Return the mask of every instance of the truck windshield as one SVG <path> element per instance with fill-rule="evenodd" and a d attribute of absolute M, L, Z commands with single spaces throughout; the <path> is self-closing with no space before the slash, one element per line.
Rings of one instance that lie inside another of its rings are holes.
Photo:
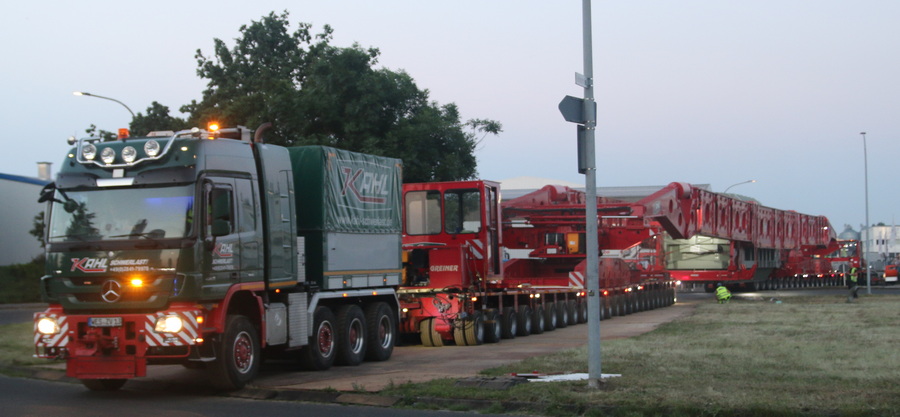
<path fill-rule="evenodd" d="M 193 187 L 189 186 L 131 189 L 109 189 L 86 191 L 73 191 L 57 192 L 57 197 L 53 204 L 49 226 L 49 242 L 61 242 L 140 239 L 179 238 L 188 236 L 191 232 L 192 217 L 194 204 Z"/>

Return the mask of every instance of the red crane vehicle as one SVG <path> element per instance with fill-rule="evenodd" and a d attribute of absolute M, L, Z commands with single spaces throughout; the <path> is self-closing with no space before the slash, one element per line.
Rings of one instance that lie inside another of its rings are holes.
<path fill-rule="evenodd" d="M 451 340 L 458 345 L 473 345 L 542 332 L 587 321 L 587 309 L 584 280 L 585 248 L 585 193 L 564 187 L 550 186 L 500 204 L 500 184 L 487 181 L 404 184 L 404 284 L 398 292 L 401 302 L 401 333 L 418 334 L 425 346 L 440 346 Z M 605 317 L 671 304 L 674 300 L 674 284 L 663 273 L 649 274 L 634 270 L 618 259 L 611 259 L 601 265 L 601 287 L 606 305 L 617 306 L 606 310 Z M 648 236 L 648 231 L 631 230 L 633 240 Z M 598 198 L 598 206 L 619 203 Z"/>
<path fill-rule="evenodd" d="M 672 183 L 636 203 L 639 217 L 657 223 L 666 233 L 655 242 L 656 266 L 668 272 L 671 277 L 683 282 L 701 283 L 711 292 L 715 283 L 753 289 L 769 289 L 804 286 L 841 285 L 846 263 L 858 266 L 858 258 L 854 253 L 842 258 L 828 257 L 842 247 L 827 218 L 771 208 L 682 183 Z"/>

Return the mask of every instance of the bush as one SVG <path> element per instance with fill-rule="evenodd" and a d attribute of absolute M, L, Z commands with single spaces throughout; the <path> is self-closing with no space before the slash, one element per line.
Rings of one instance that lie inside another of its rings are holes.
<path fill-rule="evenodd" d="M 41 302 L 40 285 L 40 278 L 43 274 L 44 265 L 42 261 L 37 260 L 30 263 L 12 265 L 0 267 L 0 304 L 7 303 L 18 303 Z"/>

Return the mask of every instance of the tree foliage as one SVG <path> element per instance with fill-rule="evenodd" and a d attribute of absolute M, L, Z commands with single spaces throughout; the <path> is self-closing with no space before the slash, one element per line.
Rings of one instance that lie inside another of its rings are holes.
<path fill-rule="evenodd" d="M 265 122 L 273 122 L 273 129 L 266 134 L 266 142 L 284 145 L 327 145 L 349 150 L 399 158 L 404 160 L 404 179 L 408 182 L 454 180 L 472 178 L 476 173 L 475 149 L 486 134 L 498 134 L 503 129 L 499 122 L 483 119 L 461 121 L 458 106 L 451 104 L 439 105 L 429 100 L 427 90 L 420 90 L 408 73 L 375 67 L 379 54 L 377 48 L 364 49 L 357 44 L 344 48 L 331 46 L 332 30 L 327 24 L 321 33 L 312 36 L 310 24 L 302 23 L 291 33 L 287 12 L 273 13 L 240 28 L 241 35 L 230 50 L 222 40 L 215 38 L 213 56 L 207 56 L 197 50 L 198 75 L 209 81 L 200 102 L 194 101 L 180 109 L 190 115 L 187 125 L 204 125 L 213 119 L 224 126 L 243 125 L 254 128 Z"/>
<path fill-rule="evenodd" d="M 186 120 L 171 116 L 169 108 L 155 101 L 147 109 L 147 114 L 145 115 L 139 112 L 135 116 L 129 126 L 130 131 L 133 135 L 142 136 L 152 131 L 178 131 L 190 127 Z"/>

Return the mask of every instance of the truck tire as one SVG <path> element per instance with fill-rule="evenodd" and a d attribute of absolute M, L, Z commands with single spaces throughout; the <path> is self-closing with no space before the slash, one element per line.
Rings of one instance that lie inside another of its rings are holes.
<path fill-rule="evenodd" d="M 580 313 L 575 300 L 567 300 L 567 312 L 569 319 L 569 324 L 573 325 L 577 324 L 581 322 Z"/>
<path fill-rule="evenodd" d="M 357 366 L 363 361 L 367 348 L 367 327 L 365 317 L 361 308 L 357 305 L 344 305 L 339 309 L 336 322 L 339 333 L 336 339 L 337 345 L 337 350 L 336 363 L 339 365 L 352 366 Z"/>
<path fill-rule="evenodd" d="M 530 307 L 526 305 L 521 305 L 516 314 L 517 327 L 516 332 L 516 336 L 527 336 L 532 333 L 533 323 L 533 313 Z"/>
<path fill-rule="evenodd" d="M 81 379 L 82 384 L 90 390 L 93 391 L 115 391 L 121 388 L 127 381 L 127 379 Z"/>
<path fill-rule="evenodd" d="M 420 336 L 423 346 L 428 347 L 439 347 L 443 346 L 443 341 L 440 333 L 436 330 L 435 325 L 436 325 L 435 318 L 427 318 L 422 320 L 419 324 Z"/>
<path fill-rule="evenodd" d="M 535 309 L 533 310 L 531 326 L 531 334 L 540 334 L 544 333 L 545 329 L 545 315 L 543 307 L 540 305 L 536 305 Z"/>
<path fill-rule="evenodd" d="M 213 386 L 223 390 L 237 390 L 243 388 L 248 382 L 254 378 L 260 368 L 261 356 L 260 340 L 256 329 L 247 317 L 240 315 L 229 315 L 226 320 L 225 331 L 222 335 L 217 347 L 217 359 L 209 365 L 210 378 Z"/>
<path fill-rule="evenodd" d="M 334 363 L 336 357 L 337 345 L 336 339 L 337 333 L 337 329 L 335 316 L 329 308 L 324 306 L 320 306 L 315 309 L 313 320 L 313 333 L 309 339 L 309 344 L 302 349 L 300 354 L 301 364 L 305 369 L 319 371 L 329 369 Z"/>
<path fill-rule="evenodd" d="M 518 332 L 518 322 L 519 318 L 516 313 L 515 309 L 512 307 L 504 307 L 500 318 L 501 324 L 501 337 L 504 339 L 511 339 L 515 338 Z"/>
<path fill-rule="evenodd" d="M 384 361 L 390 358 L 396 342 L 397 327 L 396 316 L 392 312 L 391 308 L 385 302 L 376 302 L 366 306 L 365 313 L 367 328 L 367 347 L 366 360 L 375 361 Z"/>
<path fill-rule="evenodd" d="M 557 312 L 555 303 L 550 302 L 545 304 L 544 309 L 544 314 L 545 318 L 544 323 L 544 331 L 554 331 L 557 327 Z"/>
<path fill-rule="evenodd" d="M 563 328 L 567 327 L 570 323 L 570 318 L 568 312 L 567 306 L 565 301 L 561 301 L 554 303 L 557 310 L 557 317 L 556 328 Z"/>
<path fill-rule="evenodd" d="M 480 311 L 476 311 L 473 315 L 462 320 L 454 327 L 454 339 L 457 346 L 471 346 L 483 344 L 485 331 L 484 326 L 484 319 L 482 314 Z"/>
<path fill-rule="evenodd" d="M 489 309 L 484 312 L 484 342 L 489 343 L 498 343 L 502 337 L 502 323 L 501 318 L 496 309 Z"/>
<path fill-rule="evenodd" d="M 578 306 L 580 321 L 580 323 L 588 323 L 588 311 L 587 306 L 588 302 L 587 299 L 582 299 L 578 302 Z M 609 317 L 604 317 L 601 312 L 601 320 Z M 602 304 L 603 300 L 601 297 L 600 301 Z"/>

